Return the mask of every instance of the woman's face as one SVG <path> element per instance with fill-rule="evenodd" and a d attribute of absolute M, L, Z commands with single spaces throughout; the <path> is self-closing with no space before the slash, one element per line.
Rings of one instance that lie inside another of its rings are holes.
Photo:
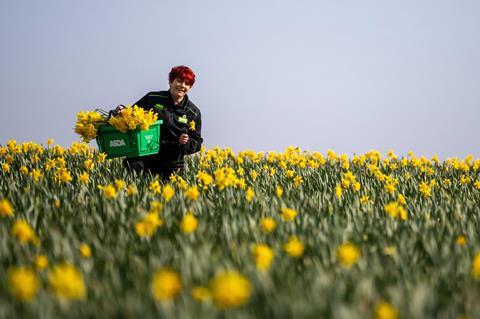
<path fill-rule="evenodd" d="M 186 84 L 185 81 L 176 78 L 174 81 L 170 82 L 170 91 L 174 99 L 183 99 L 183 97 L 187 94 L 191 87 L 191 86 Z"/>

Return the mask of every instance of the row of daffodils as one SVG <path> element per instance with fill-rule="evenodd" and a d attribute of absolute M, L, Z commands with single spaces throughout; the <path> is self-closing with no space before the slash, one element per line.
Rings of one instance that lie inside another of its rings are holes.
<path fill-rule="evenodd" d="M 0 317 L 134 317 L 201 318 L 229 317 L 236 318 L 472 318 L 480 316 L 480 235 L 480 160 L 471 157 L 445 159 L 418 157 L 411 153 L 399 159 L 392 150 L 384 156 L 376 151 L 350 157 L 328 150 L 326 154 L 290 147 L 283 152 L 233 152 L 229 149 L 204 150 L 188 159 L 184 176 L 174 175 L 167 184 L 152 176 L 138 176 L 125 171 L 119 159 L 107 161 L 105 155 L 79 142 L 65 149 L 50 140 L 44 145 L 11 141 L 0 147 L 0 297 Z M 115 119 L 110 124 L 127 129 L 150 125 L 156 118 L 129 107 L 122 123 Z M 95 123 L 103 120 L 96 112 L 79 115 L 76 130 L 87 140 L 96 137 Z"/>

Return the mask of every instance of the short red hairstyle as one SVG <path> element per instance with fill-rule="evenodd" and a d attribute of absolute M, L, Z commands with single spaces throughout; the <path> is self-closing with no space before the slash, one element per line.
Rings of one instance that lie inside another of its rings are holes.
<path fill-rule="evenodd" d="M 176 66 L 172 68 L 169 74 L 169 83 L 173 82 L 176 78 L 182 81 L 185 81 L 186 84 L 192 87 L 195 81 L 195 74 L 189 67 L 181 65 L 183 66 Z"/>

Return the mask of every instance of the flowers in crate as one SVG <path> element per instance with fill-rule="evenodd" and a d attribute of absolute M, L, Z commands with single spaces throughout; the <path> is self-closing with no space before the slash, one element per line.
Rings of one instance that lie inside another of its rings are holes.
<path fill-rule="evenodd" d="M 74 131 L 81 136 L 84 142 L 87 143 L 91 140 L 97 137 L 97 132 L 98 124 L 105 121 L 105 117 L 101 114 L 95 111 L 82 111 L 77 114 L 77 120 Z"/>
<path fill-rule="evenodd" d="M 115 127 L 119 131 L 124 133 L 130 130 L 134 130 L 138 128 L 145 130 L 149 128 L 158 118 L 158 115 L 152 111 L 147 111 L 142 108 L 136 105 L 132 107 L 130 105 L 123 109 L 120 114 L 109 119 L 109 124 Z"/>

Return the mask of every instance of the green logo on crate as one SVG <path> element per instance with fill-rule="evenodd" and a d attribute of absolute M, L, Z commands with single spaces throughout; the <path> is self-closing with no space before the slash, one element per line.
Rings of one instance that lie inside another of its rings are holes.
<path fill-rule="evenodd" d="M 144 137 L 147 142 L 147 144 L 151 144 L 150 143 L 153 137 L 153 135 L 145 135 Z"/>
<path fill-rule="evenodd" d="M 122 139 L 117 139 L 115 140 L 110 140 L 110 146 L 111 148 L 118 147 L 126 146 L 126 144 L 124 140 Z"/>

